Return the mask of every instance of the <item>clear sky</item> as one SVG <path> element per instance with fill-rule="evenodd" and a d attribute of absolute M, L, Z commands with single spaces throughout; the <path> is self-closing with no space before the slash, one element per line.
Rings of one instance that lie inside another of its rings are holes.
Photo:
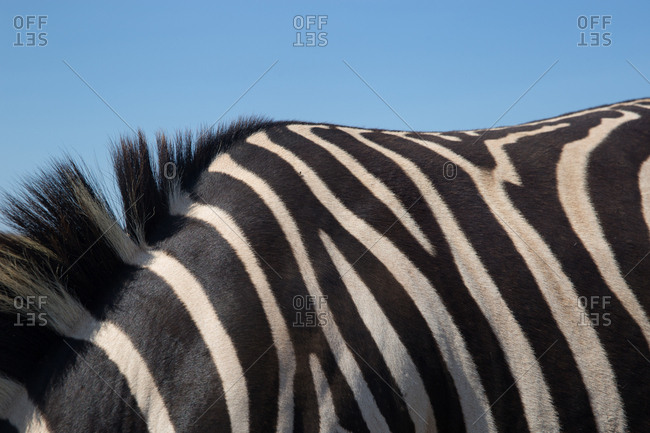
<path fill-rule="evenodd" d="M 650 58 L 649 1 L 469 1 L 447 2 L 322 1 L 194 2 L 130 2 L 6 1 L 0 2 L 0 189 L 14 191 L 18 181 L 66 152 L 85 161 L 105 182 L 110 182 L 108 142 L 141 127 L 150 138 L 159 129 L 168 132 L 233 120 L 241 115 L 265 115 L 277 120 L 293 119 L 395 129 L 438 130 L 467 129 L 520 123 L 598 105 L 650 95 Z"/>

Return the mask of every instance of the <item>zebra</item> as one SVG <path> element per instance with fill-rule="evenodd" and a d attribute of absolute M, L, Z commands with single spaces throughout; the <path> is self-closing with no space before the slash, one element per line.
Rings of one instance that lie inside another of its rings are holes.
<path fill-rule="evenodd" d="M 199 134 L 157 135 L 154 149 L 142 133 L 122 138 L 114 147 L 113 160 L 121 198 L 119 211 L 87 168 L 67 158 L 28 180 L 22 192 L 9 198 L 1 212 L 13 231 L 0 233 L 0 339 L 0 430 L 10 432 L 205 432 L 435 432 L 468 431 L 599 432 L 650 431 L 650 258 L 650 99 L 636 99 L 524 124 L 480 130 L 440 132 L 395 131 L 249 118 Z"/>

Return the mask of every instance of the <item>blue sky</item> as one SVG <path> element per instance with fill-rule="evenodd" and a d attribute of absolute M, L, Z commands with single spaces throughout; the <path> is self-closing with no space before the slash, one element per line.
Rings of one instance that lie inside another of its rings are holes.
<path fill-rule="evenodd" d="M 372 2 L 368 1 L 314 2 L 232 2 L 228 5 L 205 2 L 78 2 L 28 1 L 0 3 L 0 187 L 13 192 L 19 180 L 66 153 L 84 160 L 106 183 L 110 182 L 109 141 L 140 127 L 150 137 L 160 129 L 168 132 L 233 120 L 241 115 L 265 115 L 277 120 L 291 119 L 397 129 L 438 130 L 467 129 L 521 123 L 593 106 L 650 95 L 650 84 L 640 74 L 650 77 L 650 25 L 650 3 L 641 1 L 505 2 L 464 1 L 456 2 Z M 308 15 L 325 16 L 325 26 L 295 29 Z M 298 37 L 305 43 L 311 31 L 323 46 L 294 46 Z M 44 32 L 45 46 L 26 46 L 31 33 L 36 33 L 35 44 L 43 44 L 38 35 Z M 352 68 L 387 102 L 385 103 L 356 75 Z M 580 16 L 588 20 L 587 28 L 578 28 Z M 38 28 L 38 16 L 46 16 L 43 28 Z M 27 16 L 37 16 L 28 29 Z M 583 37 L 586 44 L 599 46 L 577 46 Z"/>

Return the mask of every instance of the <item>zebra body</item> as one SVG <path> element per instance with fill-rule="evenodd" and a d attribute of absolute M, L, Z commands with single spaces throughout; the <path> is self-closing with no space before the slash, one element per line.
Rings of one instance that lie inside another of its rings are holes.
<path fill-rule="evenodd" d="M 98 192 L 75 165 L 60 165 L 5 212 L 19 233 L 0 236 L 2 327 L 0 366 L 0 430 L 33 432 L 124 431 L 348 432 L 645 431 L 650 430 L 650 321 L 650 207 L 650 100 L 644 98 L 521 125 L 486 130 L 427 133 L 369 130 L 331 125 L 251 121 L 199 137 L 158 138 L 158 162 L 154 164 L 143 137 L 123 141 L 114 154 L 125 214 L 125 228 L 118 224 Z M 44 326 L 28 326 L 32 314 L 43 314 Z M 22 301 L 44 295 L 42 305 Z"/>

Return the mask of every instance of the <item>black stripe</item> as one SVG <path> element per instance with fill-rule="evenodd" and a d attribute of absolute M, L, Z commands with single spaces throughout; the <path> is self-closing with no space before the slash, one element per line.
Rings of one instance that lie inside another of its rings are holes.
<path fill-rule="evenodd" d="M 444 139 L 435 134 L 419 133 L 407 133 L 406 137 L 414 139 L 421 139 L 433 142 L 444 147 L 466 159 L 476 166 L 486 170 L 489 170 L 495 167 L 496 163 L 492 155 L 485 146 L 478 146 L 474 143 L 479 140 L 483 141 L 488 138 L 495 138 L 505 134 L 501 131 L 488 131 L 485 136 L 469 137 L 456 137 L 462 139 L 462 141 L 453 141 Z M 446 135 L 454 136 L 452 134 L 442 133 Z"/>
<path fill-rule="evenodd" d="M 314 380 L 311 374 L 308 351 L 302 350 L 296 350 L 296 358 L 297 364 L 294 385 L 294 432 L 299 433 L 310 432 L 319 433 L 319 416 L 318 403 L 314 384 Z M 325 347 L 326 343 L 322 334 L 317 334 L 320 338 L 310 340 L 315 344 L 321 345 Z M 360 415 L 357 407 L 356 419 L 360 419 Z M 303 346 L 294 345 L 296 349 Z M 319 340 L 318 342 L 313 340 Z"/>
<path fill-rule="evenodd" d="M 64 344 L 57 354 L 55 359 L 42 364 L 38 372 L 42 389 L 38 393 L 28 392 L 42 413 L 51 431 L 56 432 L 90 431 L 103 432 L 121 431 L 148 432 L 144 417 L 131 393 L 126 380 L 101 349 L 89 343 L 73 339 L 65 339 L 69 346 Z M 52 365 L 65 365 L 64 369 L 51 370 Z"/>
<path fill-rule="evenodd" d="M 336 414 L 339 420 L 340 425 L 347 430 L 354 432 L 366 433 L 371 433 L 364 422 L 359 405 L 354 396 L 354 394 L 339 367 L 330 349 L 324 343 L 322 346 L 325 350 L 316 354 L 319 358 L 321 366 L 329 385 L 333 400 Z"/>

